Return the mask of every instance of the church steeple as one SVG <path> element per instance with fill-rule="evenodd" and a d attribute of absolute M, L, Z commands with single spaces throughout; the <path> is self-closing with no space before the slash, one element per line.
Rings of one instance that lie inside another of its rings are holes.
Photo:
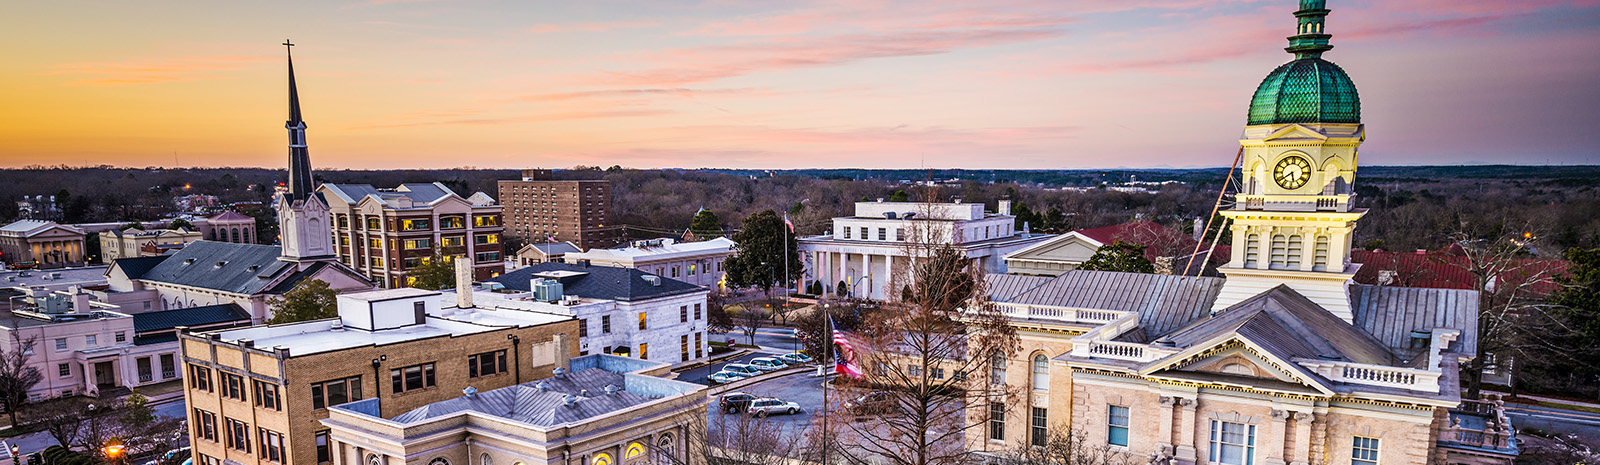
<path fill-rule="evenodd" d="M 292 50 L 288 54 L 289 118 L 286 122 L 289 138 L 289 170 L 287 199 L 291 202 L 306 200 L 314 188 L 311 167 L 305 137 L 305 124 L 302 118 L 292 61 Z M 287 40 L 284 44 L 287 51 L 294 45 Z"/>

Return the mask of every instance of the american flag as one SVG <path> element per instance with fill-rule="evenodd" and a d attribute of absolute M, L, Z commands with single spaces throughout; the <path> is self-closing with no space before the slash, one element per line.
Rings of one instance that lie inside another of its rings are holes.
<path fill-rule="evenodd" d="M 835 348 L 834 352 L 835 358 L 835 372 L 854 378 L 858 378 L 862 377 L 862 373 L 855 359 L 855 350 L 845 333 L 840 330 L 834 325 L 830 315 L 829 320 L 830 327 L 833 328 L 832 337 Z"/>
<path fill-rule="evenodd" d="M 795 226 L 787 215 L 788 214 L 784 214 L 784 222 L 788 230 L 791 235 L 795 230 Z"/>

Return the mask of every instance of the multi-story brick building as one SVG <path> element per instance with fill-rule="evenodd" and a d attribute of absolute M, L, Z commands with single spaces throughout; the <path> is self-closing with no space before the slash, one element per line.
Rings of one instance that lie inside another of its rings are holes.
<path fill-rule="evenodd" d="M 549 170 L 532 169 L 524 171 L 520 180 L 499 180 L 499 200 L 505 208 L 506 235 L 525 243 L 570 241 L 585 249 L 615 245 L 619 236 L 610 222 L 610 182 L 605 180 L 553 180 Z"/>
<path fill-rule="evenodd" d="M 481 280 L 497 276 L 504 272 L 501 217 L 502 207 L 486 194 L 480 192 L 464 198 L 440 183 L 407 183 L 391 189 L 380 189 L 367 185 L 324 183 L 317 190 L 329 202 L 336 253 L 340 261 L 356 269 L 385 287 L 396 288 L 409 286 L 413 281 L 409 272 L 434 255 L 471 260 L 474 265 L 473 280 Z"/>
<path fill-rule="evenodd" d="M 406 288 L 340 295 L 338 302 L 339 318 L 181 335 L 191 442 L 198 464 L 236 463 L 255 464 L 278 463 L 309 464 L 333 462 L 332 442 L 323 423 L 333 406 L 364 399 L 380 399 L 381 407 L 371 412 L 386 418 L 460 396 L 466 387 L 489 391 L 546 376 L 577 351 L 577 321 L 566 315 L 474 307 L 469 298 L 449 304 L 438 292 Z"/>

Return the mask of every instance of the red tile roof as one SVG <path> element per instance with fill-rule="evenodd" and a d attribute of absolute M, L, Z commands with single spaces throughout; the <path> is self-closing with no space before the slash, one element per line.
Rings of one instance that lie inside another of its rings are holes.
<path fill-rule="evenodd" d="M 1458 246 L 1453 245 L 1449 248 L 1426 252 L 1394 252 L 1379 250 L 1352 250 L 1352 261 L 1363 265 L 1353 278 L 1360 284 L 1443 289 L 1476 289 L 1476 279 L 1466 255 Z M 1568 261 L 1528 258 L 1518 260 L 1497 278 L 1495 285 L 1519 285 L 1529 282 L 1529 291 L 1539 295 L 1547 295 L 1557 289 L 1553 278 L 1567 274 Z M 1393 277 L 1387 282 L 1380 282 L 1380 273 L 1384 271 L 1393 272 Z"/>

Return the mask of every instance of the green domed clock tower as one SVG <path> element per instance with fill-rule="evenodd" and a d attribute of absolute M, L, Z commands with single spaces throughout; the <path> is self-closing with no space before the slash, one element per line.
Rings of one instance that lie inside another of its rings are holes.
<path fill-rule="evenodd" d="M 1253 94 L 1241 140 L 1243 183 L 1231 209 L 1219 212 L 1232 221 L 1232 258 L 1221 270 L 1228 278 L 1214 309 L 1219 310 L 1284 283 L 1349 322 L 1352 318 L 1346 289 L 1358 266 L 1348 263 L 1354 224 L 1366 211 L 1350 206 L 1359 147 L 1366 137 L 1360 117 L 1360 100 L 1355 86 L 1343 69 L 1321 56 L 1332 48 L 1324 26 L 1328 13 L 1325 0 L 1299 0 L 1296 31 L 1286 49 L 1295 58 L 1270 72 Z"/>

